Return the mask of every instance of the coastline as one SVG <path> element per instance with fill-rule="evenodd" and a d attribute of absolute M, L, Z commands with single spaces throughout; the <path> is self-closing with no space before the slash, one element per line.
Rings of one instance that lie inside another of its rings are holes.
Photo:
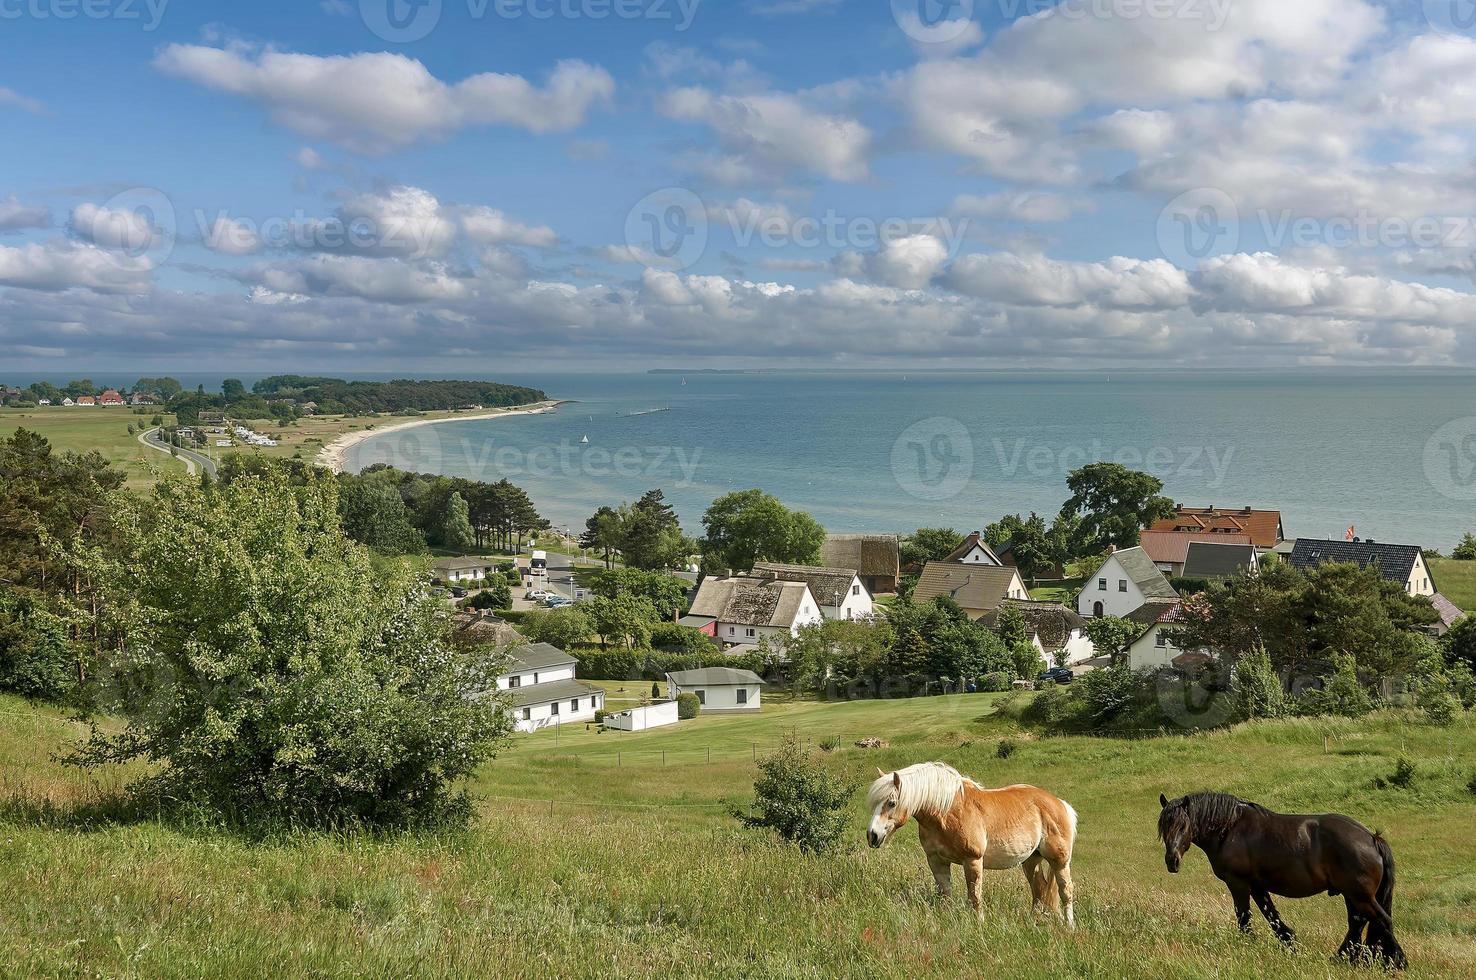
<path fill-rule="evenodd" d="M 527 415 L 546 414 L 569 402 L 568 400 L 550 400 L 518 408 L 500 409 L 474 414 L 452 416 L 432 419 L 414 418 L 391 424 L 358 430 L 344 434 L 324 445 L 315 458 L 316 464 L 327 468 L 335 474 L 342 474 L 348 451 L 365 441 L 398 430 L 445 423 L 482 420 Z"/>

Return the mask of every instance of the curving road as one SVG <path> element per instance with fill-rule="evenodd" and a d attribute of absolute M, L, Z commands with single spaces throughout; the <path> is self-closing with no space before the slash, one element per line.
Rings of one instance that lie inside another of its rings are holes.
<path fill-rule="evenodd" d="M 177 457 L 186 465 L 188 474 L 192 476 L 196 474 L 202 469 L 214 479 L 217 475 L 217 462 L 209 457 L 189 449 L 172 447 L 161 439 L 160 429 L 156 427 L 143 433 L 138 437 L 140 442 L 148 447 L 167 454 L 177 453 Z"/>

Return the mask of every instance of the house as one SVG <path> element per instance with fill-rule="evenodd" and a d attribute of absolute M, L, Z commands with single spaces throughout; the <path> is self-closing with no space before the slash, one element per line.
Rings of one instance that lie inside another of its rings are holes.
<path fill-rule="evenodd" d="M 1161 531 L 1141 531 L 1139 545 L 1165 576 L 1175 577 L 1184 576 L 1184 566 L 1190 545 L 1199 542 L 1220 542 L 1232 544 L 1252 545 L 1251 535 L 1242 533 L 1228 533 Z"/>
<path fill-rule="evenodd" d="M 972 619 L 979 619 L 994 611 L 1007 599 L 1026 600 L 1029 596 L 1017 569 L 1003 566 L 969 565 L 943 561 L 930 561 L 924 567 L 913 593 L 913 600 L 919 604 L 933 601 L 937 597 L 946 596 L 957 602 Z"/>
<path fill-rule="evenodd" d="M 678 704 L 673 700 L 656 702 L 604 716 L 602 723 L 605 728 L 615 730 L 636 732 L 676 724 L 679 719 Z"/>
<path fill-rule="evenodd" d="M 1280 511 L 1257 509 L 1248 506 L 1237 510 L 1225 510 L 1213 506 L 1197 508 L 1178 505 L 1174 516 L 1158 520 L 1146 530 L 1153 531 L 1248 535 L 1255 547 L 1261 550 L 1269 550 L 1285 539 Z"/>
<path fill-rule="evenodd" d="M 1009 608 L 1019 611 L 1032 635 L 1032 641 L 1042 656 L 1055 663 L 1059 654 L 1062 663 L 1068 666 L 1088 660 L 1096 655 L 1095 647 L 1085 632 L 1086 621 L 1074 610 L 1064 604 L 1045 601 L 1005 599 L 998 608 L 980 619 L 981 624 L 996 631 L 1000 613 Z"/>
<path fill-rule="evenodd" d="M 64 397 L 61 404 L 66 407 L 73 407 L 76 403 L 72 398 L 68 397 Z"/>
<path fill-rule="evenodd" d="M 1211 652 L 1203 650 L 1185 650 L 1178 647 L 1172 638 L 1175 625 L 1183 621 L 1183 608 L 1180 603 L 1157 600 L 1145 604 L 1127 618 L 1142 626 L 1142 632 L 1127 647 L 1127 659 L 1130 669 L 1137 671 L 1151 668 L 1182 667 L 1212 659 Z"/>
<path fill-rule="evenodd" d="M 38 405 L 43 407 L 52 405 L 52 400 L 43 397 L 38 400 Z"/>
<path fill-rule="evenodd" d="M 125 405 L 125 400 L 121 394 L 115 389 L 106 389 L 97 399 L 99 405 L 109 407 L 120 407 Z"/>
<path fill-rule="evenodd" d="M 973 532 L 968 535 L 960 546 L 942 560 L 964 564 L 978 564 L 1001 567 L 1005 564 L 983 538 L 981 532 Z"/>
<path fill-rule="evenodd" d="M 900 574 L 900 540 L 895 534 L 830 534 L 822 545 L 821 562 L 823 566 L 855 569 L 863 584 L 872 596 L 896 593 Z"/>
<path fill-rule="evenodd" d="M 96 398 L 92 396 L 80 396 L 76 401 L 76 405 L 86 407 L 96 407 Z"/>
<path fill-rule="evenodd" d="M 448 558 L 437 560 L 432 566 L 434 577 L 438 580 L 451 584 L 483 581 L 492 570 L 492 566 L 484 558 Z"/>
<path fill-rule="evenodd" d="M 461 647 L 493 647 L 504 648 L 520 646 L 526 643 L 526 639 L 510 624 L 489 611 L 480 610 L 459 612 L 453 616 L 451 641 Z"/>
<path fill-rule="evenodd" d="M 688 613 L 680 622 L 698 629 L 725 644 L 755 643 L 762 638 L 771 637 L 783 642 L 795 635 L 802 626 L 823 621 L 821 610 L 805 582 L 772 580 L 749 576 L 720 577 L 710 576 L 700 584 Z"/>
<path fill-rule="evenodd" d="M 1458 622 L 1466 617 L 1466 612 L 1452 602 L 1442 594 L 1437 592 L 1431 597 L 1431 602 L 1440 618 L 1438 623 L 1434 624 L 1431 630 L 1437 636 L 1444 636 Z"/>
<path fill-rule="evenodd" d="M 1254 572 L 1258 567 L 1258 558 L 1254 546 L 1248 543 L 1223 543 L 1211 541 L 1194 541 L 1189 544 L 1182 574 L 1184 578 L 1200 580 L 1216 580 L 1228 578 L 1242 571 Z"/>
<path fill-rule="evenodd" d="M 145 392 L 134 392 L 129 398 L 129 402 L 133 407 L 141 406 L 154 405 L 159 403 L 159 398 L 152 394 Z"/>
<path fill-rule="evenodd" d="M 595 713 L 604 707 L 604 690 L 574 679 L 578 659 L 546 643 L 537 643 L 514 648 L 510 653 L 510 664 L 497 680 L 498 689 L 506 692 L 517 730 L 528 732 L 555 725 L 592 721 Z"/>
<path fill-rule="evenodd" d="M 317 415 L 319 408 L 317 403 L 313 401 L 307 401 L 299 404 L 298 409 L 299 413 L 303 415 Z"/>
<path fill-rule="evenodd" d="M 1326 562 L 1338 562 L 1376 568 L 1384 579 L 1400 584 L 1409 595 L 1434 596 L 1437 591 L 1421 548 L 1417 546 L 1385 544 L 1356 538 L 1352 541 L 1311 539 L 1298 538 L 1288 560 L 1292 566 L 1304 571 Z"/>
<path fill-rule="evenodd" d="M 1114 616 L 1125 617 L 1151 600 L 1158 599 L 1176 601 L 1179 597 L 1164 575 L 1140 546 L 1111 552 L 1094 575 L 1090 576 L 1077 598 L 1077 612 L 1084 617 Z"/>
<path fill-rule="evenodd" d="M 873 612 L 873 600 L 854 569 L 760 562 L 755 564 L 751 573 L 753 577 L 778 581 L 805 582 L 825 619 L 857 620 L 869 618 Z"/>
<path fill-rule="evenodd" d="M 702 669 L 670 672 L 665 675 L 669 686 L 669 694 L 673 699 L 685 693 L 694 693 L 701 704 L 703 712 L 720 713 L 755 713 L 761 711 L 761 689 L 764 683 L 760 677 L 751 671 L 724 667 L 712 667 Z"/>

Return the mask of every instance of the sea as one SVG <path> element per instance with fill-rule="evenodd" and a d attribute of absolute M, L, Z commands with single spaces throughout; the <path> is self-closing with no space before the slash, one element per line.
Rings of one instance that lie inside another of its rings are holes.
<path fill-rule="evenodd" d="M 927 525 L 974 531 L 1008 513 L 1055 515 L 1068 495 L 1067 474 L 1090 461 L 1116 461 L 1159 478 L 1167 495 L 1186 505 L 1280 509 L 1288 537 L 1357 537 L 1447 550 L 1476 524 L 1476 372 L 1450 370 L 1082 372 L 875 372 L 801 371 L 497 375 L 498 380 L 537 387 L 566 402 L 550 414 L 449 422 L 387 433 L 359 444 L 346 461 L 351 472 L 380 461 L 415 470 L 486 480 L 506 478 L 526 489 L 545 518 L 576 530 L 600 506 L 632 502 L 649 489 L 662 489 L 689 533 L 700 534 L 702 514 L 716 496 L 759 487 L 838 532 L 904 532 Z"/>

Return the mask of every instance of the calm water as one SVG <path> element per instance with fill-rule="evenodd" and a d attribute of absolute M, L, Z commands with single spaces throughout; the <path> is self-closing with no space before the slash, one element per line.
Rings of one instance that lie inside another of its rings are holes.
<path fill-rule="evenodd" d="M 550 415 L 426 426 L 365 442 L 349 461 L 352 470 L 383 460 L 411 469 L 487 479 L 505 476 L 527 489 L 546 517 L 576 527 L 598 506 L 633 500 L 648 488 L 662 487 L 690 532 L 700 532 L 700 516 L 713 497 L 732 490 L 759 486 L 838 531 L 903 531 L 935 523 L 971 530 L 1010 512 L 1055 514 L 1065 497 L 1068 470 L 1094 459 L 1113 459 L 1160 476 L 1170 497 L 1193 505 L 1279 507 L 1290 536 L 1341 536 L 1350 524 L 1364 537 L 1447 549 L 1476 523 L 1476 380 L 1472 373 L 1363 373 L 979 374 L 778 373 L 727 375 L 585 375 L 499 376 L 577 401 Z"/>

